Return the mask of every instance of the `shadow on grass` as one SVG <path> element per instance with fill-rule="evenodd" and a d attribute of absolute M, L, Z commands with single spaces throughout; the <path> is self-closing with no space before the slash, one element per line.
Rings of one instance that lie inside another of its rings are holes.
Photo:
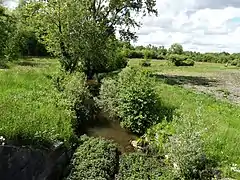
<path fill-rule="evenodd" d="M 204 78 L 206 77 L 189 76 L 170 75 L 157 74 L 154 74 L 153 77 L 157 77 L 156 78 L 164 81 L 164 83 L 166 83 L 170 85 L 182 85 L 187 84 L 203 86 L 209 87 L 214 86 L 219 82 L 217 81 L 212 79 Z"/>
<path fill-rule="evenodd" d="M 24 66 L 37 67 L 45 65 L 46 64 L 34 62 L 28 61 L 21 61 L 14 63 L 20 66 Z"/>
<path fill-rule="evenodd" d="M 9 67 L 7 63 L 2 59 L 0 57 L 0 69 L 9 69 Z"/>

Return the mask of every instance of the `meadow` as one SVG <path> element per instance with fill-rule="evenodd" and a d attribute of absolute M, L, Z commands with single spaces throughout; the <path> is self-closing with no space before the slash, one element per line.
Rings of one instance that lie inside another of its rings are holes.
<path fill-rule="evenodd" d="M 216 82 L 219 78 L 218 74 L 227 73 L 239 73 L 239 68 L 233 66 L 227 67 L 221 64 L 207 63 L 197 63 L 192 67 L 181 67 L 169 66 L 166 61 L 161 61 L 157 60 L 152 62 L 152 66 L 144 68 L 152 73 L 152 76 L 155 80 L 155 85 L 158 95 L 164 103 L 169 105 L 175 108 L 175 116 L 173 123 L 177 126 L 181 127 L 181 119 L 186 119 L 198 131 L 203 133 L 204 146 L 207 154 L 221 162 L 221 167 L 225 174 L 235 177 L 239 177 L 239 173 L 230 172 L 230 167 L 234 164 L 240 164 L 240 146 L 239 142 L 240 136 L 240 108 L 238 104 L 230 101 L 226 98 L 221 98 L 217 99 L 214 95 L 207 92 L 201 92 L 191 86 L 219 86 Z M 58 95 L 54 90 L 53 84 L 50 77 L 54 75 L 59 68 L 59 64 L 57 60 L 44 58 L 41 59 L 36 58 L 32 59 L 23 59 L 15 63 L 9 63 L 10 68 L 0 70 L 0 135 L 9 140 L 23 144 L 45 146 L 53 143 L 57 141 L 63 141 L 67 143 L 71 143 L 75 136 L 73 127 L 69 113 L 65 108 L 60 106 L 56 103 L 58 99 Z M 139 67 L 140 59 L 129 60 L 129 66 Z M 190 89 L 185 87 L 186 84 L 190 85 Z M 238 87 L 238 83 L 233 85 Z"/>
<path fill-rule="evenodd" d="M 176 107 L 178 113 L 180 113 L 186 119 L 193 122 L 195 127 L 200 131 L 204 131 L 204 141 L 207 152 L 212 156 L 219 159 L 227 166 L 231 166 L 231 163 L 240 163 L 240 146 L 239 142 L 240 136 L 240 108 L 239 104 L 231 102 L 225 98 L 216 99 L 216 94 L 207 93 L 208 91 L 204 92 L 200 91 L 196 88 L 184 88 L 186 84 L 190 85 L 210 87 L 213 86 L 217 89 L 221 88 L 220 84 L 216 82 L 220 79 L 219 74 L 230 73 L 236 72 L 232 74 L 235 78 L 240 77 L 240 69 L 234 66 L 226 67 L 222 64 L 210 63 L 197 63 L 192 67 L 184 67 L 168 66 L 166 61 L 161 61 L 153 60 L 151 67 L 145 67 L 154 74 L 157 80 L 156 85 L 159 95 L 163 101 Z M 141 60 L 135 59 L 130 61 L 130 66 L 138 66 Z M 232 85 L 235 89 L 240 87 L 238 83 Z M 177 122 L 179 127 L 181 125 L 181 121 Z"/>
<path fill-rule="evenodd" d="M 23 59 L 18 62 L 9 64 L 10 69 L 4 69 L 0 70 L 0 125 L 0 135 L 6 139 L 18 144 L 18 143 L 22 144 L 43 146 L 47 146 L 57 141 L 62 141 L 69 142 L 73 137 L 73 131 L 71 123 L 71 119 L 66 110 L 62 107 L 56 105 L 57 99 L 57 95 L 54 90 L 52 81 L 48 77 L 55 72 L 58 66 L 58 63 L 56 59 L 36 59 Z"/>

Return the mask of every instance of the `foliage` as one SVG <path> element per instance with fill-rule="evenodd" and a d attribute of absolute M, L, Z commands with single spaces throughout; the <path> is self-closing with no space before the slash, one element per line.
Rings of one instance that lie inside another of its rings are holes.
<path fill-rule="evenodd" d="M 13 35 L 15 28 L 15 19 L 13 15 L 4 7 L 0 4 L 0 37 L 1 41 L 0 42 L 0 59 L 5 58 L 6 53 L 6 49 L 10 40 L 12 35 Z"/>
<path fill-rule="evenodd" d="M 201 122 L 201 125 L 194 124 L 197 132 L 201 131 L 207 127 L 203 137 L 204 145 L 204 149 L 208 157 L 212 157 L 218 159 L 222 170 L 224 169 L 225 174 L 239 180 L 240 176 L 233 175 L 230 168 L 233 162 L 239 166 L 240 162 L 239 154 L 240 152 L 240 147 L 237 142 L 240 137 L 240 125 L 238 121 L 240 112 L 239 106 L 224 101 L 218 100 L 210 95 L 187 89 L 174 85 L 162 83 L 167 81 L 156 75 L 160 72 L 167 76 L 170 75 L 175 74 L 174 80 L 180 77 L 185 77 L 194 76 L 192 83 L 198 82 L 198 76 L 203 74 L 207 75 L 210 74 L 215 76 L 227 72 L 234 72 L 239 69 L 235 67 L 226 67 L 222 64 L 210 63 L 196 63 L 196 66 L 192 67 L 186 67 L 166 66 L 164 61 L 152 61 L 152 67 L 146 68 L 160 78 L 155 83 L 157 92 L 164 104 L 169 104 L 175 107 L 180 114 L 189 115 L 186 119 L 187 121 L 196 122 L 196 121 Z M 131 60 L 128 66 L 139 66 L 140 60 Z M 176 122 L 176 126 L 182 126 L 182 122 L 180 120 Z M 189 83 L 188 79 L 186 79 L 180 84 Z M 201 119 L 197 118 L 197 114 L 201 114 Z"/>
<path fill-rule="evenodd" d="M 169 54 L 175 54 L 179 55 L 183 54 L 183 48 L 181 44 L 175 43 L 173 44 L 172 44 L 168 51 Z"/>
<path fill-rule="evenodd" d="M 37 13 L 34 18 L 40 28 L 38 28 L 40 37 L 47 46 L 47 49 L 51 52 L 61 57 L 61 61 L 62 66 L 66 71 L 73 72 L 80 68 L 87 74 L 88 79 L 92 79 L 93 75 L 100 72 L 108 71 L 108 67 L 115 63 L 116 57 L 116 53 L 118 49 L 116 44 L 117 42 L 115 35 L 117 29 L 122 39 L 130 40 L 135 39 L 135 32 L 131 31 L 132 27 L 139 27 L 140 23 L 134 18 L 134 14 L 138 14 L 142 13 L 145 17 L 146 14 L 158 14 L 154 8 L 156 4 L 155 0 L 141 0 L 136 3 L 136 2 L 126 0 L 122 1 L 108 1 L 110 2 L 92 0 L 87 2 L 83 0 L 79 1 L 69 0 L 52 0 L 45 2 L 30 2 L 39 7 Z"/>
<path fill-rule="evenodd" d="M 122 48 L 122 49 L 124 53 L 125 57 L 131 58 L 148 59 L 157 59 L 161 60 L 165 59 L 167 53 L 167 49 L 166 48 L 162 46 L 158 47 L 152 46 L 145 47 L 141 46 L 137 46 L 135 47 L 131 47 L 127 48 L 127 47 Z"/>
<path fill-rule="evenodd" d="M 71 112 L 71 114 L 73 121 L 73 125 L 75 129 L 75 130 L 79 131 L 79 128 L 86 124 L 91 118 L 92 115 L 94 111 L 94 104 L 87 86 L 86 83 L 86 79 L 84 74 L 79 72 L 76 72 L 71 74 L 64 72 L 63 72 L 58 75 L 54 77 L 54 83 L 57 88 L 60 92 L 65 105 L 65 108 Z"/>
<path fill-rule="evenodd" d="M 73 157 L 72 164 L 72 169 L 70 174 L 67 180 L 80 180 L 78 179 L 85 180 L 93 179 L 100 180 L 108 180 L 113 179 L 115 173 L 116 173 L 118 161 L 118 157 L 117 146 L 111 141 L 106 140 L 99 138 L 92 138 L 84 136 L 81 139 L 81 144 L 77 149 Z"/>
<path fill-rule="evenodd" d="M 151 61 L 149 59 L 146 59 L 142 60 L 140 65 L 143 67 L 150 67 L 151 65 Z"/>
<path fill-rule="evenodd" d="M 176 178 L 181 179 L 205 179 L 220 178 L 220 173 L 215 169 L 217 164 L 208 157 L 204 151 L 203 141 L 201 140 L 202 132 L 200 132 L 196 129 L 197 125 L 186 119 L 182 118 L 179 120 L 182 126 L 175 126 L 176 132 L 173 136 L 169 137 L 169 141 L 164 145 L 166 146 L 165 153 L 167 153 L 167 162 L 171 164 L 172 171 Z"/>
<path fill-rule="evenodd" d="M 154 179 L 159 179 L 163 172 L 163 164 L 159 158 L 153 156 L 149 156 L 145 154 L 139 153 L 129 153 L 131 154 L 126 154 L 121 157 L 120 160 L 120 164 L 119 173 L 116 178 L 119 180 L 126 180 L 139 179 L 143 180 Z"/>
<path fill-rule="evenodd" d="M 35 59 L 34 62 L 38 62 L 42 64 L 41 68 L 38 67 L 20 66 L 15 65 L 6 71 L 0 71 L 0 105 L 1 103 L 0 110 L 1 113 L 0 118 L 0 134 L 5 137 L 7 141 L 11 140 L 15 142 L 20 142 L 21 144 L 43 146 L 51 144 L 57 141 L 63 141 L 70 144 L 75 137 L 69 112 L 61 102 L 61 95 L 56 91 L 55 91 L 51 81 L 46 76 L 51 76 L 55 68 L 54 63 L 58 61 L 55 59 Z M 47 63 L 51 63 L 51 66 L 48 67 Z M 25 62 L 29 62 L 26 59 Z"/>
<path fill-rule="evenodd" d="M 236 66 L 240 63 L 240 60 L 237 59 L 233 59 L 235 60 L 231 61 L 231 65 Z"/>
<path fill-rule="evenodd" d="M 107 112 L 109 117 L 112 118 L 116 117 L 118 113 L 117 106 L 118 108 L 118 100 L 117 95 L 119 91 L 118 86 L 119 85 L 117 80 L 112 78 L 105 78 L 104 80 L 103 78 L 102 84 L 100 88 L 100 92 L 99 97 L 97 100 L 97 102 L 98 106 L 104 110 L 106 112 Z"/>
<path fill-rule="evenodd" d="M 153 151 L 157 150 L 157 152 L 161 154 L 164 153 L 165 149 L 165 144 L 168 143 L 169 137 L 173 135 L 175 132 L 173 125 L 165 120 L 160 123 L 153 126 L 148 129 L 142 138 L 143 138 L 144 142 L 145 141 L 150 145 L 150 149 L 154 150 Z"/>
<path fill-rule="evenodd" d="M 149 78 L 149 75 L 141 69 L 127 67 L 121 72 L 116 79 L 108 79 L 103 81 L 98 102 L 99 106 L 105 111 L 120 118 L 121 126 L 137 134 L 143 134 L 147 128 L 160 121 L 166 113 L 166 108 L 158 97 L 155 91 L 154 84 L 154 80 Z"/>
<path fill-rule="evenodd" d="M 189 59 L 188 58 L 187 56 L 183 55 L 172 54 L 168 56 L 168 60 L 174 64 L 176 66 L 194 66 L 194 61 Z"/>

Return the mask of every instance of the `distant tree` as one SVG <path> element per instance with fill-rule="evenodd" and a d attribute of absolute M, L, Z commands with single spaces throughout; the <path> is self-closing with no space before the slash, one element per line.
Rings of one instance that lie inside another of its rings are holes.
<path fill-rule="evenodd" d="M 172 44 L 168 51 L 170 55 L 171 54 L 176 54 L 180 55 L 183 54 L 183 48 L 181 44 L 175 43 L 173 44 Z"/>
<path fill-rule="evenodd" d="M 157 50 L 160 55 L 166 56 L 167 54 L 167 49 L 163 46 L 159 46 Z"/>

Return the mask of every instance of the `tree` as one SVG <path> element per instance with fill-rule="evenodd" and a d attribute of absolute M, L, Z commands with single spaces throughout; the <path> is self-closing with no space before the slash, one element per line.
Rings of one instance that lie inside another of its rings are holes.
<path fill-rule="evenodd" d="M 6 53 L 6 49 L 8 45 L 10 39 L 12 35 L 14 30 L 15 30 L 15 20 L 13 14 L 11 13 L 0 3 L 0 58 L 5 58 Z"/>
<path fill-rule="evenodd" d="M 176 54 L 180 55 L 183 54 L 183 48 L 181 44 L 175 43 L 173 44 L 172 44 L 168 51 L 170 55 L 171 54 Z"/>
<path fill-rule="evenodd" d="M 105 71 L 108 67 L 112 65 L 118 51 L 116 44 L 116 36 L 117 28 L 121 39 L 129 41 L 129 40 L 136 39 L 135 32 L 131 30 L 134 27 L 138 27 L 142 24 L 134 19 L 134 15 L 157 14 L 157 12 L 154 8 L 156 4 L 156 0 L 91 0 L 87 1 L 83 0 L 76 1 L 72 0 L 50 0 L 46 2 L 34 2 L 35 6 L 39 8 L 37 11 L 37 15 L 34 15 L 36 24 L 39 28 L 39 34 L 44 34 L 40 37 L 46 45 L 49 51 L 61 57 L 61 62 L 62 66 L 66 71 L 73 72 L 79 68 L 83 69 L 90 79 L 91 79 L 98 69 Z"/>

